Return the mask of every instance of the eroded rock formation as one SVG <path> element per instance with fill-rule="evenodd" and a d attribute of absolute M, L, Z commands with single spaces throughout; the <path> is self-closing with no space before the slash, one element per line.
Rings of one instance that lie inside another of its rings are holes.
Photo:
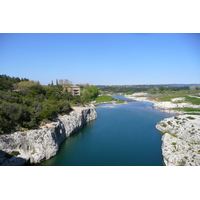
<path fill-rule="evenodd" d="M 68 115 L 65 115 L 60 117 L 55 121 L 40 128 L 35 130 L 31 130 L 23 132 L 16 132 L 13 134 L 0 135 L 0 165 L 22 165 L 28 161 L 31 163 L 38 163 L 42 161 L 50 158 L 55 155 L 58 151 L 60 143 L 67 137 L 73 133 L 81 128 L 85 123 L 95 119 L 97 116 L 95 109 L 92 107 L 87 107 L 83 108 L 77 107 Z"/>
<path fill-rule="evenodd" d="M 162 137 L 162 152 L 165 165 L 169 165 L 176 166 L 180 165 L 191 166 L 199 166 L 200 164 L 200 117 L 198 114 L 197 116 L 193 115 L 180 115 L 175 117 L 167 118 L 159 122 L 156 126 L 156 128 L 164 134 Z"/>

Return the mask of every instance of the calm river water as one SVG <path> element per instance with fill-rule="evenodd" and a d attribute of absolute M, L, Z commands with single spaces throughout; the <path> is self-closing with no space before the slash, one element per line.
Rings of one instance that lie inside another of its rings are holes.
<path fill-rule="evenodd" d="M 158 122 L 164 118 L 174 116 L 173 114 L 164 113 L 152 108 L 152 104 L 148 102 L 139 102 L 128 102 L 127 104 L 115 105 L 109 104 L 99 105 L 96 109 L 98 115 L 97 119 L 86 124 L 83 128 L 72 135 L 62 142 L 58 154 L 49 160 L 40 163 L 40 165 L 65 166 L 163 166 L 161 147 L 161 133 L 154 127 Z M 123 99 L 125 98 L 119 95 L 118 95 L 114 98 Z M 106 107 L 104 106 L 114 106 L 112 107 Z"/>

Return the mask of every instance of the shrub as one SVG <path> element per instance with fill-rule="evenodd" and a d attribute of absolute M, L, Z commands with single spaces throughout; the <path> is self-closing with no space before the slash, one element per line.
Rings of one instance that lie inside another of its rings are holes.
<path fill-rule="evenodd" d="M 18 130 L 33 129 L 38 128 L 41 122 L 46 122 L 55 118 L 60 114 L 68 114 L 72 110 L 69 102 L 71 101 L 77 104 L 82 104 L 83 100 L 82 96 L 72 96 L 67 90 L 63 90 L 63 86 L 58 84 L 57 86 L 51 85 L 45 87 L 36 82 L 30 81 L 27 79 L 12 78 L 5 75 L 0 75 L 0 92 L 0 134 L 6 133 L 10 133 L 14 132 Z M 86 102 L 91 100 L 95 98 L 98 94 L 98 90 L 95 86 L 91 86 L 86 88 L 85 98 Z M 13 84 L 14 82 L 16 89 L 20 90 L 13 92 L 11 91 L 6 91 L 12 89 L 11 85 L 6 86 L 7 82 L 9 84 L 6 80 L 8 80 Z M 1 83 L 4 84 L 2 88 Z"/>
<path fill-rule="evenodd" d="M 20 122 L 22 120 L 29 120 L 30 116 L 30 115 L 26 109 L 26 108 L 19 104 L 15 103 L 11 103 L 3 102 L 4 103 L 0 104 L 0 108 L 3 112 L 5 116 L 5 118 L 10 120 Z"/>
<path fill-rule="evenodd" d="M 172 126 L 172 122 L 171 121 L 167 121 L 168 125 Z"/>
<path fill-rule="evenodd" d="M 77 104 L 77 101 L 76 100 L 72 100 L 72 104 Z"/>
<path fill-rule="evenodd" d="M 12 151 L 11 155 L 14 156 L 16 156 L 20 154 L 18 151 Z"/>
<path fill-rule="evenodd" d="M 190 116 L 186 118 L 189 118 L 187 119 L 194 120 L 195 118 Z"/>
<path fill-rule="evenodd" d="M 72 111 L 71 107 L 69 103 L 69 101 L 65 100 L 60 100 L 58 103 L 58 110 L 59 108 L 58 113 L 61 114 L 67 114 L 71 112 L 69 111 Z M 74 101 L 76 101 L 75 99 Z"/>

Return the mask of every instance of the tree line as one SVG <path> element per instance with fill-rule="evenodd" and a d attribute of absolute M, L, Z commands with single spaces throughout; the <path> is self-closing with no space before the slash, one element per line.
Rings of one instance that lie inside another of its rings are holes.
<path fill-rule="evenodd" d="M 164 86 L 157 86 L 153 85 L 143 86 L 144 85 L 139 86 L 135 85 L 136 86 L 97 86 L 102 92 L 106 94 L 107 93 L 124 93 L 128 94 L 131 93 L 131 94 L 135 92 L 147 92 L 154 93 L 168 91 L 174 91 L 187 90 L 191 89 L 187 86 L 183 87 Z"/>
<path fill-rule="evenodd" d="M 8 133 L 12 133 L 16 131 L 28 130 L 37 128 L 41 125 L 51 121 L 60 115 L 69 114 L 72 110 L 72 106 L 83 106 L 90 101 L 95 100 L 99 93 L 98 89 L 95 86 L 83 85 L 80 86 L 81 90 L 81 96 L 73 96 L 60 84 L 55 84 L 57 85 L 50 84 L 47 86 L 43 86 L 38 82 L 31 81 L 25 78 L 21 79 L 20 78 L 10 77 L 6 75 L 0 75 L 0 134 Z"/>
<path fill-rule="evenodd" d="M 16 84 L 20 82 L 27 81 L 28 81 L 30 80 L 26 78 L 12 77 L 8 76 L 4 74 L 2 75 L 0 75 L 0 90 L 6 90 L 4 91 L 16 89 Z"/>

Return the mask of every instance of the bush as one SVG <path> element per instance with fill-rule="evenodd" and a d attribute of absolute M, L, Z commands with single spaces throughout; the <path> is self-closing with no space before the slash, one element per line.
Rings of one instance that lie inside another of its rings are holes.
<path fill-rule="evenodd" d="M 22 103 L 22 100 L 19 94 L 15 92 L 9 92 L 1 91 L 0 89 L 0 99 L 1 99 L 7 102 L 14 103 Z"/>
<path fill-rule="evenodd" d="M 14 156 L 16 156 L 20 154 L 18 151 L 12 151 L 11 155 Z"/>
<path fill-rule="evenodd" d="M 33 96 L 42 95 L 40 94 L 45 95 L 46 93 L 46 91 L 43 86 L 42 86 L 38 84 L 30 86 L 27 88 L 30 90 L 29 95 Z"/>
<path fill-rule="evenodd" d="M 32 129 L 38 128 L 38 127 L 42 122 L 46 122 L 55 118 L 60 114 L 69 114 L 72 110 L 70 102 L 78 104 L 83 104 L 84 101 L 87 102 L 97 97 L 98 93 L 98 89 L 94 86 L 81 87 L 85 92 L 82 91 L 83 96 L 72 96 L 67 90 L 63 90 L 63 86 L 59 84 L 55 86 L 53 85 L 49 85 L 45 87 L 36 82 L 30 81 L 27 79 L 12 78 L 5 75 L 0 75 L 0 134 L 7 133 L 11 133 L 19 130 Z M 7 91 L 13 89 L 13 83 L 18 90 L 19 91 Z"/>
<path fill-rule="evenodd" d="M 4 102 L 0 104 L 0 108 L 3 113 L 2 114 L 4 113 L 6 119 L 8 119 L 12 121 L 16 121 L 19 122 L 23 120 L 29 120 L 30 118 L 30 114 L 22 105 L 15 103 L 10 103 Z"/>
<path fill-rule="evenodd" d="M 72 100 L 72 104 L 77 104 L 77 101 L 76 100 Z"/>
<path fill-rule="evenodd" d="M 62 114 L 69 114 L 72 110 L 70 106 L 69 101 L 65 100 L 61 100 L 58 102 L 58 106 L 59 112 L 57 113 Z"/>
<path fill-rule="evenodd" d="M 10 103 L 4 102 L 0 104 L 0 128 L 1 126 L 0 132 L 3 133 L 5 132 L 6 133 L 12 132 L 16 130 L 19 130 L 19 127 L 22 127 L 24 122 L 26 122 L 30 121 L 30 115 L 31 115 L 27 109 L 21 105 L 16 103 Z"/>

